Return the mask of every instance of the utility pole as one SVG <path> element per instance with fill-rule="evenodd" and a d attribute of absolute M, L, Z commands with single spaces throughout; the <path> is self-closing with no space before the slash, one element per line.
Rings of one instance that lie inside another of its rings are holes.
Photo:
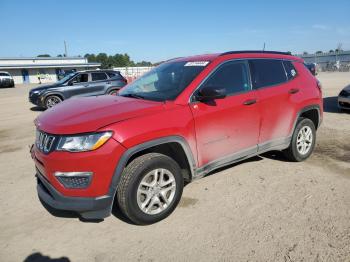
<path fill-rule="evenodd" d="M 266 46 L 264 41 L 263 47 L 263 51 L 265 51 L 265 46 Z"/>
<path fill-rule="evenodd" d="M 67 49 L 66 41 L 64 39 L 64 45 L 65 53 L 65 57 L 67 57 L 68 56 Z"/>

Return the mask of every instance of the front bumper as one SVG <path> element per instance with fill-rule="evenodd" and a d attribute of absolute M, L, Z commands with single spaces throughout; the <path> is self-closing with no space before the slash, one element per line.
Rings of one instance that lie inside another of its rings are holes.
<path fill-rule="evenodd" d="M 339 96 L 338 99 L 338 107 L 342 109 L 345 109 L 350 110 L 350 99 L 349 95 L 348 97 Z"/>
<path fill-rule="evenodd" d="M 79 213 L 83 217 L 87 219 L 100 219 L 110 215 L 116 188 L 112 186 L 112 179 L 115 173 L 116 167 L 121 156 L 125 152 L 125 148 L 113 139 L 111 139 L 100 148 L 94 151 L 75 153 L 54 151 L 47 154 L 42 153 L 34 144 L 31 149 L 31 155 L 35 163 L 36 170 L 36 175 L 38 183 L 37 188 L 38 194 L 41 200 L 48 205 L 56 209 L 75 211 Z M 86 188 L 68 188 L 63 185 L 54 174 L 58 171 L 63 172 L 77 171 L 75 172 L 91 171 L 93 174 L 91 182 Z"/>
<path fill-rule="evenodd" d="M 37 190 L 39 198 L 46 204 L 55 209 L 66 210 L 74 211 L 79 213 L 83 218 L 88 219 L 102 219 L 109 216 L 111 213 L 113 200 L 113 196 L 109 195 L 105 195 L 100 197 L 93 198 L 83 197 L 68 197 L 61 194 L 42 176 L 38 170 L 36 175 L 37 179 Z"/>
<path fill-rule="evenodd" d="M 42 106 L 41 100 L 39 95 L 30 93 L 29 96 L 29 102 L 30 102 L 35 105 L 40 106 Z"/>
<path fill-rule="evenodd" d="M 9 79 L 5 78 L 7 79 L 0 79 L 0 87 L 13 87 L 14 85 L 14 81 L 13 79 Z"/>

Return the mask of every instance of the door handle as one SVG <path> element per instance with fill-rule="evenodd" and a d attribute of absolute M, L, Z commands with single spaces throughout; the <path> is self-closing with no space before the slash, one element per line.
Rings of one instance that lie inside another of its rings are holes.
<path fill-rule="evenodd" d="M 290 94 L 294 94 L 299 92 L 299 89 L 297 88 L 293 88 L 289 90 L 288 93 Z"/>
<path fill-rule="evenodd" d="M 243 104 L 244 105 L 251 105 L 256 103 L 257 102 L 256 99 L 248 99 L 250 100 L 246 100 Z"/>

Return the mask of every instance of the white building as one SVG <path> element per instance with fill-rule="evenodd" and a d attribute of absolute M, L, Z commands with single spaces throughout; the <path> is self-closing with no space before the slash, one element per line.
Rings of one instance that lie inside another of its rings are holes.
<path fill-rule="evenodd" d="M 86 58 L 78 57 L 34 57 L 32 58 L 0 58 L 0 71 L 5 71 L 11 74 L 14 79 L 15 84 L 32 83 L 39 83 L 39 77 L 42 84 L 43 83 L 48 83 L 57 81 L 59 77 L 68 72 L 75 71 L 85 70 L 90 69 L 97 69 L 102 64 L 98 63 L 89 63 Z"/>
<path fill-rule="evenodd" d="M 151 70 L 154 67 L 152 66 L 147 66 L 142 67 L 115 67 L 112 69 L 116 71 L 120 71 L 120 72 L 124 77 L 128 77 L 137 78 Z"/>

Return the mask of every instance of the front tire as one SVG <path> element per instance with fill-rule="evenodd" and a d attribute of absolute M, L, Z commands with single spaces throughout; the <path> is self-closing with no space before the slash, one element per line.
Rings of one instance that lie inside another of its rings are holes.
<path fill-rule="evenodd" d="M 159 221 L 170 215 L 176 207 L 181 197 L 183 189 L 183 179 L 179 165 L 171 158 L 165 155 L 157 153 L 149 153 L 133 159 L 124 170 L 121 176 L 121 180 L 118 186 L 117 197 L 120 209 L 133 223 L 141 225 L 151 224 Z"/>
<path fill-rule="evenodd" d="M 47 109 L 52 107 L 59 103 L 61 103 L 63 100 L 59 96 L 55 95 L 49 95 L 45 100 L 45 108 Z"/>
<path fill-rule="evenodd" d="M 316 129 L 314 123 L 310 119 L 304 118 L 300 118 L 297 124 L 293 133 L 291 142 L 289 147 L 285 151 L 284 149 L 284 154 L 288 160 L 295 162 L 300 162 L 305 160 L 311 155 L 313 151 L 315 146 L 316 136 Z"/>

